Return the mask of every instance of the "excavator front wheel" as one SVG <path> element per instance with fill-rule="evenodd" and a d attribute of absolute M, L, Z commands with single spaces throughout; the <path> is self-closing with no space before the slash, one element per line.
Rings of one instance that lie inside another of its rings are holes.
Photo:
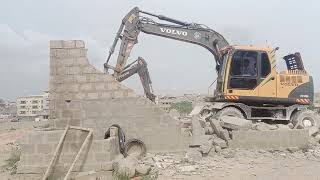
<path fill-rule="evenodd" d="M 244 116 L 240 110 L 234 107 L 226 107 L 218 111 L 217 112 L 215 117 L 216 117 L 219 121 L 221 117 L 226 116 L 231 116 L 235 117 L 244 118 Z"/>
<path fill-rule="evenodd" d="M 320 118 L 314 111 L 308 110 L 300 110 L 302 111 L 298 111 L 293 115 L 291 120 L 294 126 L 294 128 L 299 129 L 307 129 L 314 126 L 317 127 L 319 127 L 320 125 Z"/>

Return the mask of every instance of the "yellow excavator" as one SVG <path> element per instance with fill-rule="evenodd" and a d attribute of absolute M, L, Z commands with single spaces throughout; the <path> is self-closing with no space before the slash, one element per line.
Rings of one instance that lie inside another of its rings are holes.
<path fill-rule="evenodd" d="M 164 16 L 143 11 L 135 7 L 124 17 L 118 31 L 112 46 L 111 46 L 107 60 L 104 66 L 106 73 L 112 68 L 113 74 L 116 78 L 123 77 L 123 74 L 128 71 L 127 61 L 133 47 L 138 41 L 138 36 L 140 32 L 198 45 L 208 50 L 214 57 L 216 64 L 217 78 L 215 91 L 212 97 L 208 98 L 212 105 L 210 110 L 215 114 L 216 118 L 224 116 L 234 116 L 244 118 L 251 120 L 279 120 L 292 122 L 295 128 L 307 128 L 313 126 L 318 126 L 318 120 L 314 112 L 308 109 L 313 102 L 314 96 L 313 78 L 307 72 L 304 67 L 300 53 L 289 54 L 283 58 L 287 66 L 287 70 L 279 73 L 276 68 L 276 53 L 279 48 L 271 48 L 267 47 L 261 48 L 253 46 L 248 46 L 230 45 L 222 35 L 208 27 L 202 24 L 185 22 Z M 145 93 L 150 100 L 154 101 L 155 97 L 146 85 L 151 85 L 149 73 L 144 73 L 149 76 L 141 79 L 148 79 L 143 84 Z M 120 38 L 121 44 L 115 67 L 108 64 L 113 53 Z M 158 18 L 161 22 L 154 21 L 151 17 Z"/>

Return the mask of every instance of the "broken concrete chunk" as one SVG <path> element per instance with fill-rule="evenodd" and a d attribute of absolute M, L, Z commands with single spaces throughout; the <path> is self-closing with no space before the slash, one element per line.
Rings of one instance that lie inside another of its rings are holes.
<path fill-rule="evenodd" d="M 205 134 L 208 135 L 212 135 L 214 132 L 212 127 L 210 126 L 211 127 L 207 127 L 209 126 L 205 127 Z"/>
<path fill-rule="evenodd" d="M 211 138 L 210 140 L 200 146 L 200 149 L 201 153 L 207 155 L 213 147 L 213 141 Z"/>
<path fill-rule="evenodd" d="M 222 150 L 220 146 L 215 146 L 215 151 L 216 153 L 220 153 Z"/>
<path fill-rule="evenodd" d="M 175 109 L 171 109 L 169 112 L 169 114 L 172 118 L 177 119 L 179 119 L 180 115 L 180 113 Z"/>
<path fill-rule="evenodd" d="M 308 129 L 309 131 L 309 136 L 312 136 L 316 134 L 319 130 L 319 128 L 315 126 L 313 126 Z"/>
<path fill-rule="evenodd" d="M 121 159 L 113 163 L 113 168 L 116 174 L 121 175 L 125 175 L 131 178 L 135 176 L 136 168 L 138 164 L 138 159 L 134 157 L 128 156 L 128 157 Z"/>
<path fill-rule="evenodd" d="M 196 115 L 198 115 L 201 111 L 205 105 L 198 105 L 194 107 L 192 111 L 191 111 L 189 115 L 191 116 Z"/>
<path fill-rule="evenodd" d="M 252 121 L 241 118 L 229 116 L 222 116 L 220 120 L 221 120 L 220 125 L 225 128 L 227 128 L 233 130 L 248 130 L 250 129 L 252 125 Z"/>
<path fill-rule="evenodd" d="M 269 124 L 261 122 L 256 124 L 251 128 L 254 130 L 263 131 L 274 130 L 278 129 L 278 126 L 274 124 Z"/>
<path fill-rule="evenodd" d="M 192 165 L 186 165 L 188 166 L 183 166 L 179 167 L 179 170 L 182 172 L 191 172 L 196 171 L 196 167 Z"/>
<path fill-rule="evenodd" d="M 291 153 L 292 153 L 296 152 L 300 150 L 298 147 L 288 147 L 287 150 Z"/>
<path fill-rule="evenodd" d="M 201 136 L 205 135 L 205 131 L 204 128 L 201 127 L 200 123 L 198 118 L 194 116 L 192 119 L 192 140 L 190 144 L 191 147 L 198 147 L 202 144 L 201 137 Z"/>
<path fill-rule="evenodd" d="M 136 170 L 137 174 L 142 175 L 146 175 L 150 172 L 151 168 L 151 166 L 147 165 L 139 164 L 136 168 Z"/>
<path fill-rule="evenodd" d="M 220 136 L 220 132 L 224 131 L 223 130 L 223 129 L 220 124 L 218 120 L 214 119 L 210 119 L 207 121 L 209 121 L 211 126 L 213 129 L 214 133 L 218 135 L 219 136 Z"/>
<path fill-rule="evenodd" d="M 228 142 L 230 140 L 231 140 L 228 130 L 224 129 L 220 132 L 220 138 Z"/>
<path fill-rule="evenodd" d="M 189 148 L 186 153 L 185 157 L 188 161 L 189 162 L 200 161 L 202 159 L 202 155 L 198 148 Z"/>
<path fill-rule="evenodd" d="M 223 150 L 223 148 L 227 148 L 227 142 L 224 140 L 220 138 L 214 138 L 213 141 L 212 140 L 214 146 L 220 146 Z"/>

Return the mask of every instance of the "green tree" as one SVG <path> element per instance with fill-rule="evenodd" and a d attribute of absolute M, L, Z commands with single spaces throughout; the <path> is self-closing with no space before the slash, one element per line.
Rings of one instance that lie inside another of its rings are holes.
<path fill-rule="evenodd" d="M 175 109 L 181 114 L 179 115 L 184 115 L 188 114 L 192 111 L 193 107 L 192 108 L 192 103 L 188 101 L 180 101 L 182 102 L 173 103 L 170 108 L 171 109 Z"/>

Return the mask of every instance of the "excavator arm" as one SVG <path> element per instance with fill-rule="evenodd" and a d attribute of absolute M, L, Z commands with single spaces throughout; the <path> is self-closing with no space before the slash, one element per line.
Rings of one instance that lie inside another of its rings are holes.
<path fill-rule="evenodd" d="M 133 47 L 138 41 L 138 36 L 141 31 L 145 33 L 190 43 L 199 45 L 205 48 L 210 51 L 213 55 L 215 59 L 216 63 L 216 70 L 219 71 L 222 60 L 219 50 L 229 45 L 223 36 L 210 28 L 200 24 L 192 23 L 188 23 L 177 20 L 164 16 L 160 15 L 156 15 L 148 12 L 142 11 L 135 7 L 124 17 L 118 31 L 113 43 L 112 47 L 110 48 L 109 55 L 106 62 L 104 66 L 106 71 L 109 69 L 113 69 L 115 77 L 122 72 L 123 68 L 126 66 L 127 60 L 130 55 L 131 51 Z M 118 56 L 116 66 L 114 67 L 110 66 L 109 63 L 110 58 L 114 51 L 116 46 L 119 39 L 121 39 L 120 51 Z M 160 23 L 155 21 L 150 18 L 152 16 L 164 21 L 171 23 L 167 24 Z"/>
<path fill-rule="evenodd" d="M 120 74 L 116 77 L 117 81 L 121 82 L 127 79 L 133 75 L 137 73 L 139 76 L 144 89 L 144 92 L 147 98 L 154 102 L 156 97 L 153 93 L 151 78 L 150 77 L 146 62 L 143 58 L 139 57 L 137 57 L 139 58 L 135 61 L 126 66 Z"/>

